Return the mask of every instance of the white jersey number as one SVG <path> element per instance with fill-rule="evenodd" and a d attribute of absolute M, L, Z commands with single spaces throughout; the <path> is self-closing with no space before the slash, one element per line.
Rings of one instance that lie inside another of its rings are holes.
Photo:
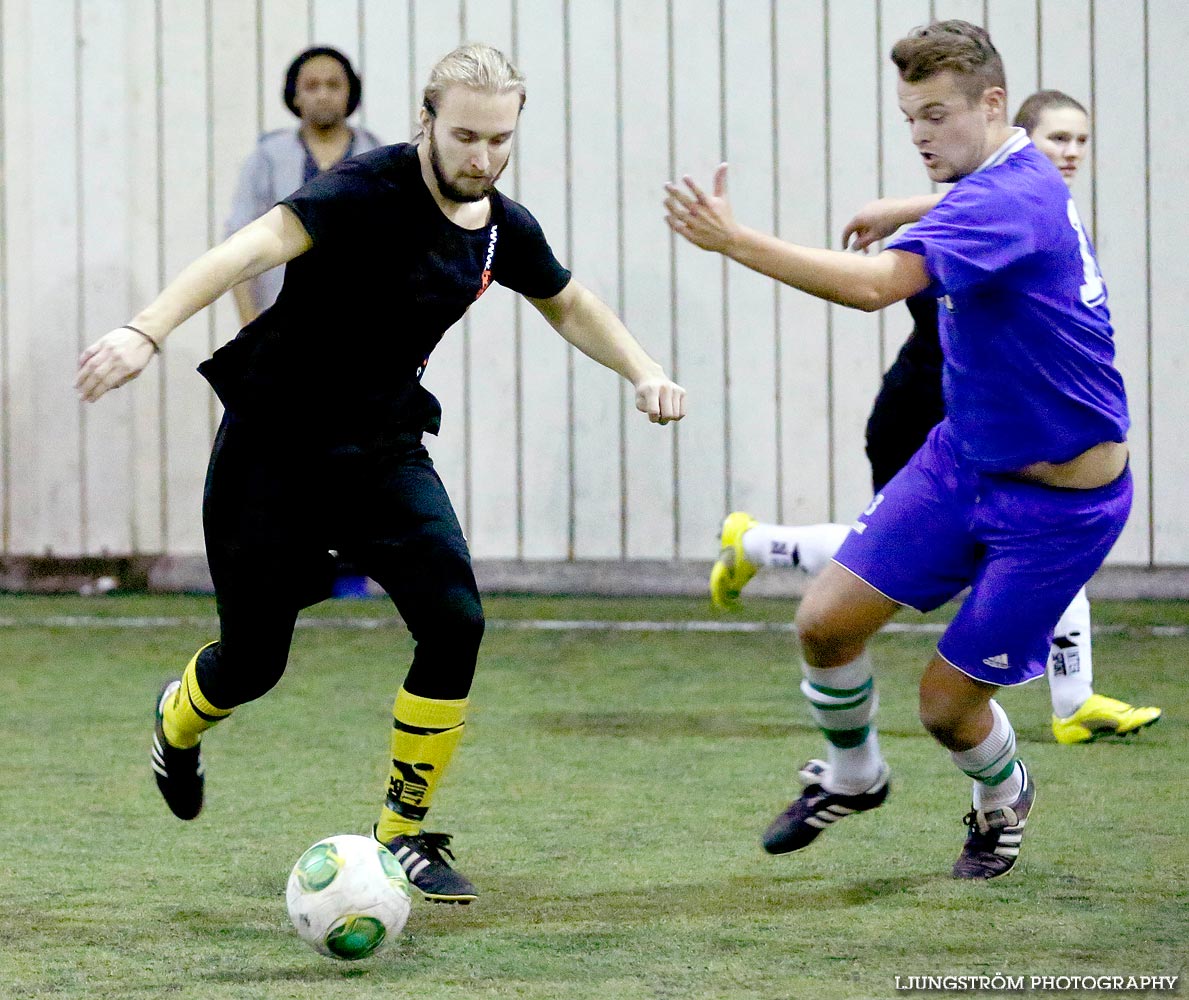
<path fill-rule="evenodd" d="M 1094 307 L 1102 304 L 1106 297 L 1105 286 L 1075 205 L 1071 197 L 1067 202 L 1067 215 L 1074 230 L 1077 234 L 1083 269 L 1083 282 L 1080 288 L 1080 300 L 1088 307 Z"/>

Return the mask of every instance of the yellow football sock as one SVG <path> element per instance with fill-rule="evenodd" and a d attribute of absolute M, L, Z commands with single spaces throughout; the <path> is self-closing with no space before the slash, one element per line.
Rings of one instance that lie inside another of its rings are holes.
<path fill-rule="evenodd" d="M 467 700 L 431 700 L 412 694 L 401 687 L 393 707 L 394 725 L 391 741 L 391 768 L 385 803 L 376 830 L 376 838 L 385 844 L 398 835 L 414 835 L 418 833 L 434 792 L 463 734 Z"/>
<path fill-rule="evenodd" d="M 163 712 L 162 724 L 166 739 L 171 746 L 181 749 L 192 748 L 200 742 L 201 734 L 231 713 L 232 709 L 220 709 L 211 704 L 200 690 L 196 675 L 196 669 L 199 653 L 215 643 L 211 642 L 200 649 L 189 662 L 183 673 L 180 686 L 173 697 L 166 702 Z"/>

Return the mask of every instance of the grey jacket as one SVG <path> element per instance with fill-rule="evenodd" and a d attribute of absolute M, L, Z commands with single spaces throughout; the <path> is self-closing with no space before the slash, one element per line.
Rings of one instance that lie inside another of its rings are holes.
<path fill-rule="evenodd" d="M 276 130 L 263 134 L 241 169 L 231 210 L 225 225 L 225 237 L 265 214 L 281 200 L 304 185 L 308 152 L 299 135 L 298 128 Z M 261 312 L 275 301 L 283 282 L 284 266 L 263 273 L 253 281 L 253 294 Z M 354 137 L 346 156 L 362 153 L 383 145 L 369 130 L 353 127 Z"/>

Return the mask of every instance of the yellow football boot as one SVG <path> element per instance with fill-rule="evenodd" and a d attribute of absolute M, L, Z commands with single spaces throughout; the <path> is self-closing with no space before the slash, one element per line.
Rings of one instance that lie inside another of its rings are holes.
<path fill-rule="evenodd" d="M 714 606 L 723 610 L 738 610 L 740 606 L 740 596 L 743 588 L 755 575 L 758 568 L 746 558 L 742 543 L 744 533 L 759 523 L 749 513 L 737 511 L 728 515 L 722 524 L 719 555 L 712 569 L 709 583 L 711 599 Z"/>
<path fill-rule="evenodd" d="M 1087 699 L 1074 714 L 1066 718 L 1052 715 L 1052 729 L 1057 743 L 1069 745 L 1089 742 L 1105 735 L 1126 735 L 1159 721 L 1163 710 L 1156 707 L 1135 707 L 1121 701 L 1094 693 Z"/>

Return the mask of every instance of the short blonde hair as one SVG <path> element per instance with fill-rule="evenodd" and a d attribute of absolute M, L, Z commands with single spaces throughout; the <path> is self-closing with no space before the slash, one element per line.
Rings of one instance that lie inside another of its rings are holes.
<path fill-rule="evenodd" d="M 445 56 L 433 67 L 423 93 L 423 108 L 431 118 L 435 118 L 443 95 L 451 87 L 457 85 L 482 93 L 497 95 L 517 92 L 520 96 L 520 108 L 524 106 L 526 98 L 525 78 L 500 50 L 484 43 L 469 43 L 458 47 Z"/>

